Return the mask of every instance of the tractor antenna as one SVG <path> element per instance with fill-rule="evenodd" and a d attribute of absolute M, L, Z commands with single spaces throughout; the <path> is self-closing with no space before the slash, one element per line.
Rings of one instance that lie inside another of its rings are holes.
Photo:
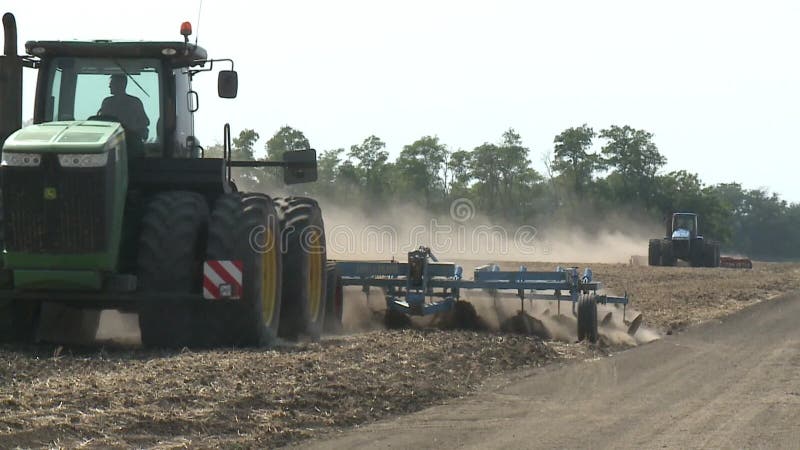
<path fill-rule="evenodd" d="M 196 36 L 195 41 L 195 45 L 196 47 L 198 42 L 199 36 L 200 22 L 202 7 L 202 0 L 200 0 L 199 5 L 198 11 L 197 26 L 197 31 L 195 35 Z"/>

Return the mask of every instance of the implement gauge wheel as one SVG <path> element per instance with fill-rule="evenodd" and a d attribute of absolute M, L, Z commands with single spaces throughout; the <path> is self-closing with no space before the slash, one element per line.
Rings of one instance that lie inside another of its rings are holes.
<path fill-rule="evenodd" d="M 578 312 L 577 323 L 578 341 L 588 340 L 593 343 L 597 343 L 598 337 L 597 304 L 594 296 L 584 296 L 579 300 L 577 308 Z"/>

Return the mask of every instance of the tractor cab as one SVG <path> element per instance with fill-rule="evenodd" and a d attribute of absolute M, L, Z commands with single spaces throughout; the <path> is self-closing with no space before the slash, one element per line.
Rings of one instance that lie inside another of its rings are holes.
<path fill-rule="evenodd" d="M 206 51 L 200 47 L 184 42 L 131 42 L 99 40 L 95 41 L 28 41 L 25 47 L 39 73 L 33 117 L 34 124 L 68 121 L 107 121 L 120 123 L 124 130 L 130 159 L 142 157 L 199 158 L 202 152 L 198 141 L 195 137 L 193 115 L 198 107 L 198 94 L 192 88 L 192 77 L 198 72 L 210 69 L 215 61 L 206 59 Z M 229 84 L 224 84 L 226 75 L 221 75 L 220 93 L 235 97 L 235 85 L 231 92 L 223 92 Z"/>
<path fill-rule="evenodd" d="M 697 235 L 698 226 L 697 225 L 697 214 L 691 213 L 674 213 L 672 216 L 671 224 L 667 231 L 667 236 L 673 239 L 694 239 Z"/>
<path fill-rule="evenodd" d="M 218 95 L 223 98 L 236 98 L 238 79 L 231 59 L 208 59 L 204 49 L 189 42 L 192 26 L 186 21 L 180 29 L 184 41 L 118 41 L 114 40 L 70 41 L 28 41 L 25 45 L 26 55 L 17 55 L 16 24 L 12 14 L 3 15 L 4 35 L 4 54 L 0 59 L 0 144 L 3 150 L 3 167 L 16 168 L 20 161 L 35 161 L 30 155 L 36 155 L 43 166 L 48 166 L 50 157 L 40 157 L 44 154 L 75 154 L 78 160 L 95 158 L 86 155 L 95 151 L 108 154 L 108 160 L 117 161 L 132 191 L 147 194 L 172 189 L 188 189 L 204 193 L 210 200 L 217 194 L 237 190 L 221 158 L 204 158 L 203 149 L 195 136 L 194 115 L 199 105 L 199 95 L 192 87 L 193 77 L 200 73 L 215 70 L 214 65 L 224 64 L 224 70 L 218 70 Z M 36 70 L 38 74 L 32 124 L 22 128 L 22 67 Z M 117 175 L 115 183 L 126 190 L 126 182 Z M 120 127 L 120 137 L 108 127 Z M 300 182 L 310 181 L 310 176 L 300 176 Z"/>

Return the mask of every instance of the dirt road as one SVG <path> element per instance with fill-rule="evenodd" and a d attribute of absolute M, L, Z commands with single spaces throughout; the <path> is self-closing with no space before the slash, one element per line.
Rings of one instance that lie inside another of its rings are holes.
<path fill-rule="evenodd" d="M 479 395 L 346 433 L 334 440 L 313 442 L 305 446 L 316 448 L 727 448 L 797 448 L 800 443 L 800 374 L 800 293 L 793 293 L 772 301 L 758 304 L 725 318 L 707 323 L 680 334 L 606 358 L 532 370 L 500 378 L 489 384 Z"/>

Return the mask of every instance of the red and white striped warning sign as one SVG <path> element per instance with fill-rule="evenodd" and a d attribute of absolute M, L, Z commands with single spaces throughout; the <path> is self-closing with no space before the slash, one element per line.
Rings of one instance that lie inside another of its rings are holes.
<path fill-rule="evenodd" d="M 216 260 L 209 260 L 204 263 L 203 295 L 205 299 L 236 299 L 241 297 L 242 285 L 242 275 L 243 265 L 242 261 Z"/>

